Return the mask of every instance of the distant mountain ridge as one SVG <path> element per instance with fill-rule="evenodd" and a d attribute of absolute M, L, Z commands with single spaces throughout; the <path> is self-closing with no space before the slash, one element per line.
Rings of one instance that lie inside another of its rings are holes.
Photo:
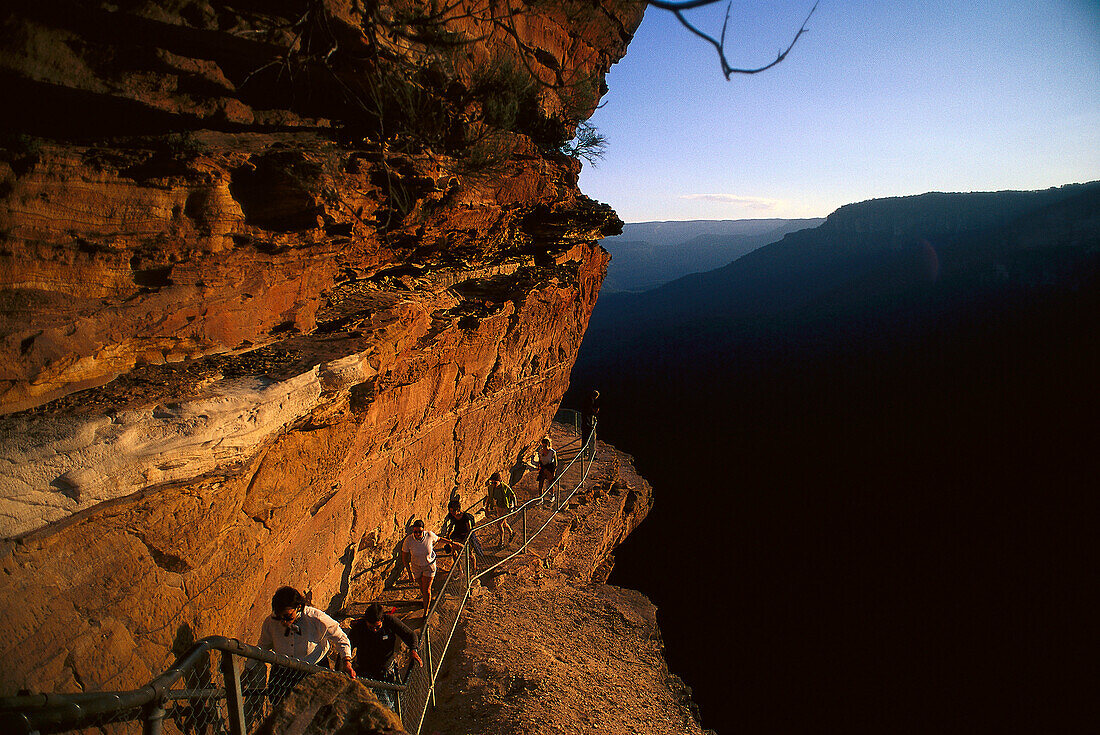
<path fill-rule="evenodd" d="M 613 255 L 602 289 L 603 293 L 636 292 L 645 291 L 690 273 L 703 272 L 722 266 L 757 248 L 779 240 L 787 233 L 816 226 L 825 221 L 820 218 L 807 219 L 759 219 L 674 221 L 631 223 L 626 224 L 621 235 L 604 239 L 601 244 Z"/>
<path fill-rule="evenodd" d="M 964 231 L 1003 226 L 1016 217 L 1087 191 L 1096 186 L 1095 183 L 1073 184 L 1037 191 L 1023 191 L 1011 190 L 995 192 L 952 193 L 932 192 L 911 196 L 874 199 L 842 206 L 828 216 L 821 227 L 826 230 L 853 233 L 892 233 L 899 237 L 909 236 L 934 237 L 956 235 Z"/>
<path fill-rule="evenodd" d="M 841 207 L 816 228 L 788 233 L 782 240 L 763 246 L 720 268 L 671 281 L 646 294 L 611 294 L 599 300 L 590 329 L 594 348 L 600 341 L 595 335 L 623 319 L 645 319 L 648 325 L 677 324 L 687 318 L 708 320 L 753 317 L 797 308 L 850 282 L 871 278 L 880 269 L 882 279 L 908 278 L 919 272 L 938 279 L 980 266 L 987 271 L 1006 268 L 1011 251 L 994 243 L 1015 238 L 1030 228 L 1027 217 L 1047 217 L 1076 223 L 1078 239 L 1086 237 L 1100 191 L 1100 182 L 1068 185 L 1043 191 L 947 194 L 935 193 L 870 201 Z M 1056 227 L 1050 234 L 1032 233 L 1029 240 L 1049 246 L 1053 238 L 1073 239 L 1072 233 L 1057 234 Z M 899 258 L 911 264 L 904 276 L 895 272 Z M 981 235 L 994 241 L 980 247 Z M 937 272 L 932 276 L 928 270 L 934 266 Z M 1062 215 L 1051 214 L 1061 207 Z"/>

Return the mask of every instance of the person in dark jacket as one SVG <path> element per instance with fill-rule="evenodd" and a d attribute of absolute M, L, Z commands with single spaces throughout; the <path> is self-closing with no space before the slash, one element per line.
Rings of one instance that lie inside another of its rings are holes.
<path fill-rule="evenodd" d="M 455 499 L 449 502 L 449 511 L 442 525 L 440 536 L 455 546 L 459 547 L 459 551 L 468 542 L 472 544 L 473 548 L 479 555 L 483 553 L 473 531 L 475 520 L 473 515 L 463 511 L 459 500 Z"/>
<path fill-rule="evenodd" d="M 583 409 L 583 416 L 581 441 L 582 447 L 588 446 L 590 436 L 594 433 L 597 421 L 599 410 L 599 392 L 593 389 L 586 400 Z M 586 456 L 590 458 L 594 456 L 595 450 L 595 445 L 593 441 L 592 446 L 588 447 Z"/>
<path fill-rule="evenodd" d="M 375 602 L 368 607 L 363 617 L 353 622 L 348 637 L 354 650 L 354 667 L 358 676 L 384 682 L 399 684 L 400 680 L 395 660 L 400 640 L 410 649 L 412 660 L 419 665 L 423 663 L 417 651 L 418 643 L 418 634 L 393 615 L 384 613 L 381 603 Z M 397 692 L 387 689 L 373 689 L 379 701 L 396 711 L 397 705 Z"/>
<path fill-rule="evenodd" d="M 502 518 L 499 524 L 500 528 L 500 541 L 499 546 L 503 547 L 506 531 L 509 543 L 516 536 L 515 532 L 504 517 L 515 508 L 517 501 L 515 493 L 507 484 L 503 483 L 500 472 L 494 472 L 487 481 L 487 489 L 485 511 L 486 519 Z"/>

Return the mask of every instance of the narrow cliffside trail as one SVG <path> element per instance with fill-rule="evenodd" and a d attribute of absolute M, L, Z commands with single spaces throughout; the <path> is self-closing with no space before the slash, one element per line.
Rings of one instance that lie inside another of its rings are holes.
<path fill-rule="evenodd" d="M 580 157 L 569 144 L 605 94 L 604 75 L 624 53 L 646 5 L 634 0 L 555 0 L 551 2 L 464 0 L 439 6 L 403 0 L 225 4 L 208 0 L 154 3 L 36 1 L 9 3 L 0 40 L 0 87 L 13 112 L 0 121 L 0 614 L 9 626 L 1 646 L 0 695 L 128 690 L 151 680 L 197 640 L 219 634 L 254 642 L 276 588 L 292 585 L 323 609 L 340 610 L 356 591 L 375 597 L 389 582 L 381 574 L 413 516 L 438 525 L 455 487 L 467 492 L 535 446 L 560 404 L 609 260 L 597 241 L 622 229 L 613 211 L 579 191 Z"/>
<path fill-rule="evenodd" d="M 641 593 L 604 584 L 613 564 L 613 549 L 644 517 L 652 504 L 652 488 L 634 470 L 631 457 L 600 442 L 596 465 L 585 487 L 530 548 L 472 594 L 443 669 L 435 708 L 430 710 L 422 732 L 444 735 L 477 733 L 511 735 L 542 733 L 702 733 L 687 686 L 667 669 L 654 605 Z M 519 486 L 521 497 L 530 492 L 528 476 Z"/>

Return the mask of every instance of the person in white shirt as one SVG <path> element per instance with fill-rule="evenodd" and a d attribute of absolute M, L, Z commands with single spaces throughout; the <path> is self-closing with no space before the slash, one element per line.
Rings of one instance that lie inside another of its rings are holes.
<path fill-rule="evenodd" d="M 426 616 L 431 602 L 431 585 L 436 572 L 436 560 L 435 544 L 440 541 L 440 537 L 435 533 L 425 530 L 424 522 L 418 519 L 412 524 L 411 529 L 402 544 L 402 565 L 408 572 L 410 580 L 419 583 Z"/>
<path fill-rule="evenodd" d="M 557 455 L 552 446 L 550 437 L 546 436 L 541 441 L 540 447 L 535 457 L 538 471 L 538 484 L 539 494 L 543 495 L 546 484 L 553 483 L 556 475 Z M 548 502 L 551 506 L 555 505 L 556 485 L 555 490 Z"/>
<path fill-rule="evenodd" d="M 309 606 L 300 592 L 290 587 L 281 587 L 272 597 L 272 616 L 264 619 L 261 629 L 258 646 L 320 666 L 328 668 L 327 656 L 331 650 L 335 650 L 337 657 L 337 669 L 355 678 L 355 673 L 351 663 L 351 646 L 347 635 L 335 620 L 319 609 Z"/>
<path fill-rule="evenodd" d="M 337 669 L 353 678 L 357 678 L 351 662 L 351 647 L 350 640 L 337 621 L 322 611 L 306 604 L 304 596 L 294 588 L 285 586 L 278 589 L 272 597 L 272 615 L 263 620 L 258 646 L 325 668 L 330 668 L 327 655 L 334 649 L 337 655 Z M 286 667 L 273 665 L 268 684 L 268 695 L 273 706 L 279 704 L 307 673 Z"/>

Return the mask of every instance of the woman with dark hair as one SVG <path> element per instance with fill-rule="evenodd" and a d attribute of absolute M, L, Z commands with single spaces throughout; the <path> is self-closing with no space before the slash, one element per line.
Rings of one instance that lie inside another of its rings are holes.
<path fill-rule="evenodd" d="M 321 610 L 306 604 L 304 596 L 293 587 L 280 587 L 271 599 L 272 613 L 262 624 L 258 646 L 325 668 L 329 668 L 328 655 L 332 648 L 337 652 L 337 669 L 356 679 L 351 662 L 351 646 L 347 635 L 336 621 Z M 304 672 L 277 666 L 272 669 L 269 691 L 273 703 L 277 703 L 305 676 Z"/>
<path fill-rule="evenodd" d="M 467 512 L 463 511 L 460 501 L 456 499 L 450 501 L 447 515 L 444 519 L 440 533 L 440 537 L 447 541 L 447 551 L 451 550 L 451 546 L 457 547 L 459 553 L 466 543 L 470 543 L 478 555 L 482 556 L 483 552 L 473 531 L 476 524 L 474 516 Z"/>

